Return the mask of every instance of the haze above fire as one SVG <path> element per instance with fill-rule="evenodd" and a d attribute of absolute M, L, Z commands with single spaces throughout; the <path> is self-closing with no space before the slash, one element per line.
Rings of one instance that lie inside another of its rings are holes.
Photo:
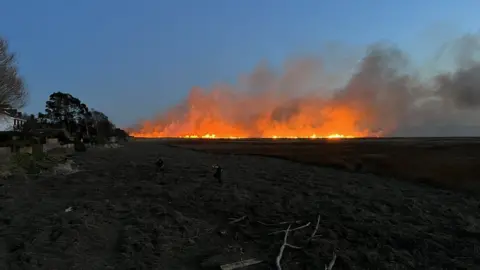
<path fill-rule="evenodd" d="M 288 61 L 281 72 L 274 72 L 265 62 L 261 62 L 249 76 L 242 76 L 237 85 L 218 84 L 210 89 L 193 87 L 184 101 L 161 113 L 151 120 L 140 123 L 133 129 L 133 136 L 156 137 L 212 136 L 217 137 L 326 137 L 334 135 L 358 137 L 369 136 L 433 136 L 480 135 L 480 129 L 474 129 L 480 119 L 480 62 L 475 58 L 480 48 L 480 36 L 470 34 L 461 37 L 433 51 L 437 52 L 436 57 L 451 57 L 456 64 L 450 72 L 439 73 L 429 78 L 425 79 L 409 60 L 407 55 L 393 45 L 380 43 L 371 45 L 364 56 L 353 69 L 353 74 L 342 87 L 335 89 L 326 87 L 320 80 L 327 77 L 323 71 L 328 69 L 319 57 L 305 58 Z"/>

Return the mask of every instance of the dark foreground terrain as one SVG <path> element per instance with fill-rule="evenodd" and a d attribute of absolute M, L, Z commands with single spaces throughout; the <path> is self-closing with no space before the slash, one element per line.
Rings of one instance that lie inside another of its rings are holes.
<path fill-rule="evenodd" d="M 288 242 L 302 249 L 286 248 L 282 260 L 283 269 L 321 269 L 331 261 L 333 252 L 338 255 L 333 269 L 474 269 L 480 267 L 480 198 L 457 192 L 442 190 L 364 173 L 351 172 L 302 164 L 268 157 L 211 154 L 168 146 L 158 141 L 138 141 L 117 149 L 92 149 L 74 158 L 83 171 L 66 176 L 15 177 L 0 181 L 0 269 L 201 269 L 239 260 L 255 258 L 266 262 L 246 269 L 275 269 L 275 259 L 283 242 L 283 234 L 273 232 L 286 229 L 289 223 L 295 228 L 310 222 L 308 227 L 290 233 Z M 220 164 L 224 169 L 224 185 L 219 184 L 212 176 L 212 164 Z M 165 159 L 165 171 L 163 176 L 156 176 L 154 162 L 159 155 Z M 314 230 L 318 215 L 321 219 L 315 236 L 309 240 Z"/>
<path fill-rule="evenodd" d="M 434 186 L 465 191 L 480 195 L 480 182 L 478 169 L 480 165 L 480 138 L 443 138 L 369 138 L 338 140 L 277 140 L 259 139 L 237 140 L 169 140 L 168 144 L 220 154 L 243 154 L 276 157 L 303 163 L 335 168 L 352 172 L 369 173 L 387 177 L 392 177 L 416 183 L 426 183 Z"/>

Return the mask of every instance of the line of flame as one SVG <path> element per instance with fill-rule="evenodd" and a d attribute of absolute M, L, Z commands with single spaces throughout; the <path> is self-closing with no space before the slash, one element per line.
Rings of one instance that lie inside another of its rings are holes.
<path fill-rule="evenodd" d="M 327 136 L 318 136 L 314 133 L 313 135 L 305 137 L 299 136 L 289 136 L 285 137 L 281 136 L 274 136 L 268 137 L 266 138 L 275 139 L 344 139 L 355 138 L 355 136 L 352 136 L 340 134 L 331 134 Z M 231 136 L 225 137 L 221 136 L 217 136 L 214 134 L 206 134 L 201 136 L 197 135 L 188 135 L 179 137 L 177 138 L 194 139 L 246 139 L 249 137 L 239 137 Z M 159 137 L 152 134 L 144 133 L 133 133 L 131 134 L 133 137 L 148 138 L 159 138 Z"/>

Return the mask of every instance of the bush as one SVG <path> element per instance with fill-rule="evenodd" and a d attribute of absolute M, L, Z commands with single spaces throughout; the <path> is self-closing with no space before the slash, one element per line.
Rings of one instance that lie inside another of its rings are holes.
<path fill-rule="evenodd" d="M 31 145 L 33 145 L 40 144 L 41 142 L 40 138 L 36 137 L 31 137 L 28 139 L 28 143 Z"/>
<path fill-rule="evenodd" d="M 17 153 L 11 156 L 11 167 L 13 171 L 22 171 L 28 174 L 36 174 L 40 173 L 41 169 L 37 166 L 36 161 L 36 159 L 31 155 L 27 153 Z"/>
<path fill-rule="evenodd" d="M 12 152 L 18 152 L 20 149 L 21 148 L 29 146 L 31 144 L 29 141 L 25 140 L 17 139 L 19 140 L 11 140 L 4 143 L 4 146 L 9 147 L 10 147 Z"/>
<path fill-rule="evenodd" d="M 127 132 L 121 129 L 117 128 L 116 128 L 113 135 L 119 139 L 120 140 L 127 141 L 127 139 L 129 136 Z"/>
<path fill-rule="evenodd" d="M 84 152 L 86 151 L 86 147 L 84 143 L 79 140 L 75 140 L 74 145 L 74 150 L 77 152 Z"/>
<path fill-rule="evenodd" d="M 24 136 L 21 132 L 15 131 L 3 131 L 5 132 L 0 132 L 0 143 L 2 143 L 10 141 L 16 136 L 16 137 L 23 138 Z"/>
<path fill-rule="evenodd" d="M 72 161 L 67 159 L 67 153 L 65 148 L 57 148 L 55 152 L 46 153 L 33 151 L 33 154 L 25 153 L 14 153 L 10 158 L 8 163 L 4 164 L 0 164 L 0 177 L 8 177 L 17 174 L 33 174 L 35 175 L 44 172 L 50 172 L 64 174 L 72 173 L 78 171 L 78 169 L 72 167 Z"/>
<path fill-rule="evenodd" d="M 103 145 L 107 143 L 108 141 L 108 139 L 106 137 L 102 136 L 98 136 L 95 138 L 96 144 L 98 144 Z"/>
<path fill-rule="evenodd" d="M 89 137 L 84 137 L 83 140 L 84 145 L 85 144 L 89 144 L 92 143 L 92 139 Z"/>
<path fill-rule="evenodd" d="M 55 136 L 61 144 L 67 144 L 72 143 L 72 140 L 69 139 L 63 131 L 60 131 L 56 133 Z"/>

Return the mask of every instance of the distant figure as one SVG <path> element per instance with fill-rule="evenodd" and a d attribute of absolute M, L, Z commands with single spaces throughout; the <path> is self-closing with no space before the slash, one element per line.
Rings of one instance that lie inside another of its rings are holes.
<path fill-rule="evenodd" d="M 155 164 L 157 168 L 157 172 L 163 172 L 164 170 L 164 162 L 162 158 L 158 158 L 156 162 L 155 163 Z"/>
<path fill-rule="evenodd" d="M 221 185 L 223 183 L 222 176 L 223 169 L 218 165 L 213 165 L 212 167 L 215 169 L 214 178 L 216 178 Z"/>

